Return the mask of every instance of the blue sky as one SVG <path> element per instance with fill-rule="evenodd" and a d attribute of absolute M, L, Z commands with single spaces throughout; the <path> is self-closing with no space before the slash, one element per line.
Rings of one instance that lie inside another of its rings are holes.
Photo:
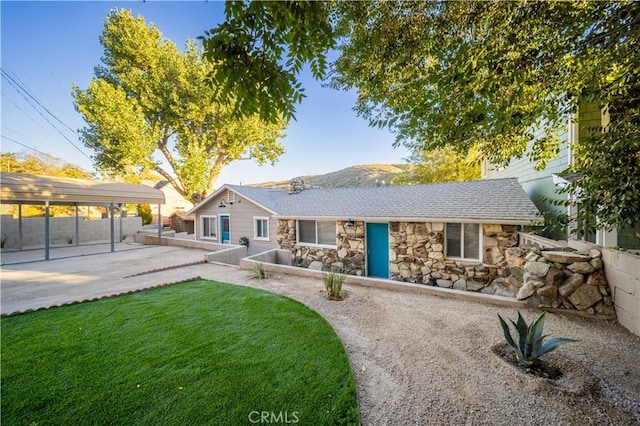
<path fill-rule="evenodd" d="M 71 93 L 72 83 L 85 90 L 93 76 L 93 68 L 99 64 L 102 53 L 99 38 L 107 12 L 115 7 L 128 9 L 156 26 L 181 49 L 187 38 L 194 39 L 224 19 L 224 2 L 162 2 L 158 1 L 112 2 L 51 2 L 1 1 L 1 37 L 2 84 L 1 115 L 2 153 L 28 150 L 23 145 L 64 159 L 93 171 L 90 150 L 83 146 L 76 133 L 72 132 L 86 125 L 81 116 L 74 110 Z M 291 123 L 282 142 L 287 150 L 275 165 L 259 166 L 252 161 L 234 162 L 224 170 L 216 183 L 246 184 L 287 179 L 305 174 L 322 174 L 357 164 L 400 163 L 409 155 L 405 149 L 392 147 L 394 136 L 387 131 L 368 127 L 367 122 L 352 111 L 356 96 L 355 92 L 339 92 L 322 86 L 308 75 L 302 75 L 307 96 L 297 108 L 297 120 Z M 52 126 L 10 85 L 6 75 L 16 80 L 38 102 L 54 114 L 61 122 L 50 116 L 30 98 L 31 103 L 59 129 Z"/>

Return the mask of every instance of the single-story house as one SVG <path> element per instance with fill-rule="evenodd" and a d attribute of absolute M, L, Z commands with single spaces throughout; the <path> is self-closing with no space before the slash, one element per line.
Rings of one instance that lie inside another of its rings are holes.
<path fill-rule="evenodd" d="M 465 282 L 464 286 L 474 286 L 473 282 L 484 283 L 507 266 L 507 249 L 516 246 L 520 227 L 531 224 L 539 218 L 537 209 L 515 178 L 422 185 L 308 189 L 293 185 L 290 191 L 235 185 L 224 185 L 187 213 L 195 215 L 196 239 L 237 244 L 243 236 L 249 240 L 249 255 L 270 249 L 284 249 L 292 251 L 292 265 L 323 270 L 339 268 L 353 274 L 452 287 L 456 281 Z"/>

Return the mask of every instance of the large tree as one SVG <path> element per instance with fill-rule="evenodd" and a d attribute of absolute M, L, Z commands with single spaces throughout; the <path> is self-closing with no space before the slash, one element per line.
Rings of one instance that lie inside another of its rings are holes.
<path fill-rule="evenodd" d="M 104 48 L 103 63 L 95 68 L 95 75 L 86 91 L 74 86 L 74 99 L 76 108 L 83 116 L 87 124 L 81 131 L 83 142 L 95 152 L 94 159 L 96 167 L 111 174 L 132 180 L 142 172 L 152 170 L 163 176 L 185 198 L 195 203 L 209 193 L 215 180 L 224 166 L 248 153 L 257 163 L 274 162 L 284 150 L 278 140 L 286 123 L 283 119 L 274 119 L 268 124 L 254 114 L 247 114 L 240 118 L 233 114 L 236 99 L 231 98 L 224 104 L 212 101 L 216 90 L 207 80 L 215 65 L 203 58 L 202 52 L 194 41 L 187 41 L 183 53 L 153 25 L 147 25 L 142 17 L 133 17 L 129 10 L 114 10 L 107 16 L 100 40 Z"/>
<path fill-rule="evenodd" d="M 640 2 L 616 1 L 588 2 L 584 1 L 556 2 L 504 1 L 488 2 L 459 1 L 399 2 L 325 2 L 326 17 L 333 16 L 333 30 L 318 26 L 325 36 L 336 37 L 339 56 L 332 66 L 331 85 L 341 89 L 357 89 L 359 94 L 355 110 L 372 124 L 391 129 L 397 136 L 397 142 L 422 152 L 449 146 L 462 153 L 478 145 L 483 156 L 494 163 L 505 164 L 512 158 L 527 155 L 541 167 L 557 154 L 561 134 L 581 101 L 598 103 L 613 118 L 610 125 L 591 133 L 575 151 L 575 163 L 570 171 L 580 176 L 567 190 L 580 193 L 580 203 L 604 226 L 629 225 L 640 218 L 640 128 L 638 124 L 640 95 L 639 62 Z M 240 34 L 245 45 L 251 46 L 252 28 L 264 26 L 274 28 L 282 23 L 277 14 L 262 13 L 246 19 L 233 14 L 235 34 Z M 223 67 L 237 66 L 237 57 L 229 52 L 216 57 Z M 265 78 L 270 79 L 279 71 L 275 68 L 265 68 Z M 295 106 L 296 97 L 281 96 L 280 100 Z M 279 51 L 282 60 L 288 51 L 285 39 Z M 317 44 L 318 53 L 324 57 L 327 45 Z M 278 103 L 266 103 L 261 108 L 280 108 Z M 614 170 L 622 179 L 616 180 L 608 170 Z M 220 44 L 211 41 L 209 49 Z M 214 41 L 222 36 L 214 33 Z"/>

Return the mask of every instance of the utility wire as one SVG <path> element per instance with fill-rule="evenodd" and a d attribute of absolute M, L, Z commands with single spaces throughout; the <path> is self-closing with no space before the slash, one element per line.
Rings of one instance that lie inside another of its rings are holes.
<path fill-rule="evenodd" d="M 92 161 L 90 157 L 85 153 L 68 137 L 53 123 L 37 108 L 29 98 L 33 99 L 35 102 L 49 114 L 68 129 L 75 133 L 74 130 L 63 122 L 46 108 L 25 89 L 20 86 L 4 69 L 1 69 L 2 75 L 9 83 L 25 100 L 41 116 L 64 138 L 79 152 L 90 161 Z M 25 92 L 29 97 L 25 96 Z"/>
<path fill-rule="evenodd" d="M 65 127 L 75 134 L 77 132 L 60 119 L 46 107 L 37 99 L 24 87 L 18 82 L 16 78 L 12 77 L 3 67 L 2 71 L 3 75 L 8 81 L 12 87 L 20 92 L 16 87 L 16 84 L 22 92 L 23 92 L 45 111 L 56 120 Z"/>

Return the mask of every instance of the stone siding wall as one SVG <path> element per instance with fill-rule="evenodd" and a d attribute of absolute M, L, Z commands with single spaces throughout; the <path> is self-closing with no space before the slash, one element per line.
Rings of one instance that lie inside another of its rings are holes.
<path fill-rule="evenodd" d="M 345 226 L 346 221 L 337 221 L 336 226 L 336 248 L 309 246 L 297 244 L 296 229 L 296 221 L 279 219 L 278 227 L 277 245 L 282 249 L 291 250 L 293 265 L 306 268 L 320 270 L 343 270 L 347 269 L 350 274 L 364 276 L 365 258 L 364 227 L 364 222 L 351 222 L 352 226 Z"/>
<path fill-rule="evenodd" d="M 482 225 L 482 259 L 477 261 L 449 259 L 445 256 L 445 223 L 411 222 L 389 222 L 390 279 L 394 280 L 516 298 L 533 307 L 549 307 L 579 310 L 589 314 L 613 315 L 613 302 L 603 267 L 601 251 L 575 252 L 541 249 L 537 247 L 518 247 L 518 226 L 487 224 Z M 293 265 L 316 270 L 347 269 L 352 274 L 365 276 L 365 222 L 353 222 L 353 226 L 345 226 L 346 221 L 336 222 L 336 249 L 332 248 L 298 245 L 296 241 L 296 220 L 278 220 L 278 246 L 292 252 Z"/>
<path fill-rule="evenodd" d="M 500 275 L 507 265 L 506 250 L 517 245 L 517 226 L 497 225 L 482 225 L 483 229 L 482 256 L 483 262 L 477 261 L 446 259 L 444 245 L 444 223 L 404 222 L 391 222 L 390 227 L 390 259 L 391 279 L 470 291 L 479 291 L 490 283 L 494 277 Z"/>

